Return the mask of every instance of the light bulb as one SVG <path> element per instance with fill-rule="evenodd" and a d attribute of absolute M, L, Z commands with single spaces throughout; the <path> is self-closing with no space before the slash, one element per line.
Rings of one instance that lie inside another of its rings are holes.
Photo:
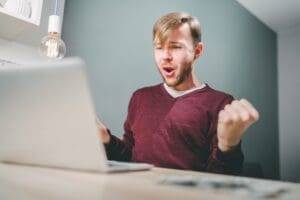
<path fill-rule="evenodd" d="M 59 16 L 55 15 L 51 15 L 49 18 L 48 33 L 48 35 L 42 38 L 39 50 L 41 54 L 49 58 L 55 58 L 60 59 L 64 57 L 66 53 L 66 48 L 65 44 L 61 38 L 60 31 L 60 25 Z"/>
<path fill-rule="evenodd" d="M 53 33 L 49 33 L 47 36 L 43 37 L 41 42 L 40 49 L 41 54 L 46 56 L 49 58 L 56 58 L 60 59 L 64 57 L 66 52 L 66 48 L 65 44 L 61 38 L 60 39 L 60 34 L 51 32 Z"/>

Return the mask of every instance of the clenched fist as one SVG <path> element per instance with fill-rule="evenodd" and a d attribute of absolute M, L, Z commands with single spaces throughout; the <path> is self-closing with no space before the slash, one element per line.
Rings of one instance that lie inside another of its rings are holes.
<path fill-rule="evenodd" d="M 218 141 L 218 145 L 219 149 L 223 152 L 229 151 L 239 144 L 242 136 L 248 127 L 259 119 L 259 114 L 257 110 L 253 106 L 251 103 L 244 99 L 239 100 L 234 100 L 232 103 L 225 106 L 224 109 L 219 112 L 217 130 Z"/>

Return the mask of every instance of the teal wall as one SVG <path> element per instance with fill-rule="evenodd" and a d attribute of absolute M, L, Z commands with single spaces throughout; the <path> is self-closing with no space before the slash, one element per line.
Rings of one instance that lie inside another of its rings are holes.
<path fill-rule="evenodd" d="M 249 129 L 243 140 L 243 146 L 247 162 L 258 162 L 262 165 L 264 173 L 267 178 L 278 178 L 279 165 L 278 150 L 278 126 L 277 91 L 276 34 L 236 2 L 232 0 L 130 0 L 123 1 L 113 0 L 92 0 L 88 1 L 76 0 L 67 0 L 65 8 L 63 36 L 67 46 L 69 56 L 79 56 L 85 59 L 87 63 L 91 86 L 97 112 L 101 117 L 102 121 L 111 129 L 114 134 L 121 136 L 123 124 L 126 115 L 128 101 L 133 91 L 141 87 L 161 83 L 161 78 L 155 67 L 152 49 L 152 26 L 156 19 L 163 14 L 174 11 L 185 11 L 199 18 L 203 31 L 203 40 L 205 44 L 204 54 L 198 62 L 196 73 L 200 80 L 209 84 L 213 87 L 230 93 L 237 98 L 245 97 L 251 101 L 261 113 L 260 121 Z"/>

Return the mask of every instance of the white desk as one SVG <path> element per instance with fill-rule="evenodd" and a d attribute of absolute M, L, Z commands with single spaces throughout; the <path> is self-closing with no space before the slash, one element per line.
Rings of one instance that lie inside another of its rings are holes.
<path fill-rule="evenodd" d="M 46 168 L 6 164 L 0 163 L 0 200 L 23 200 L 64 199 L 96 200 L 109 199 L 127 199 L 148 200 L 160 199 L 169 200 L 182 199 L 186 200 L 191 199 L 206 199 L 210 200 L 219 199 L 225 200 L 256 199 L 260 199 L 252 196 L 241 196 L 229 191 L 211 190 L 201 188 L 173 185 L 166 185 L 158 184 L 162 176 L 171 175 L 191 175 L 194 177 L 203 177 L 222 176 L 205 173 L 157 168 L 155 168 L 150 171 L 110 174 L 92 173 Z M 271 181 L 259 180 L 260 183 L 271 184 L 280 184 L 288 188 L 289 192 L 281 195 L 277 198 L 270 199 L 289 199 L 300 200 L 300 184 L 287 183 Z"/>

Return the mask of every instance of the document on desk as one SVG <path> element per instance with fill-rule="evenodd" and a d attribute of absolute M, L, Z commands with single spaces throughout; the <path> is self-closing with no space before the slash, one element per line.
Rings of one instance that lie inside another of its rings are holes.
<path fill-rule="evenodd" d="M 212 190 L 221 190 L 231 192 L 234 194 L 255 197 L 271 198 L 278 197 L 283 194 L 288 192 L 288 188 L 283 184 L 279 182 L 268 182 L 263 180 L 253 179 L 243 177 L 221 176 L 210 176 L 196 177 L 189 175 L 182 176 L 174 175 L 165 176 L 161 177 L 159 184 L 174 185 L 192 187 L 205 189 Z"/>

